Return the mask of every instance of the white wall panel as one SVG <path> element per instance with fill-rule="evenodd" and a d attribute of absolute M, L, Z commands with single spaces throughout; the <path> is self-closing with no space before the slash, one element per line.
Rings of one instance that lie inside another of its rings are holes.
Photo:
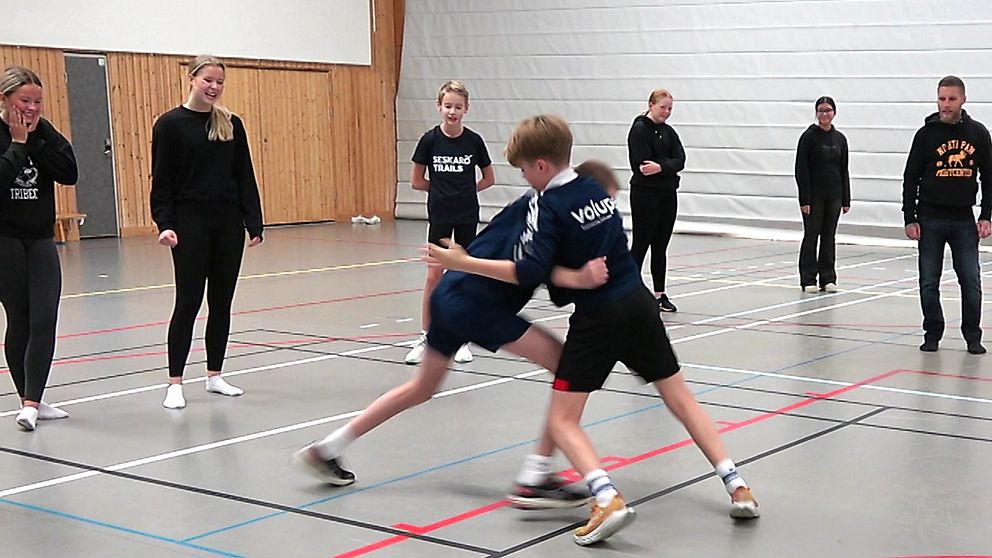
<path fill-rule="evenodd" d="M 409 192 L 409 159 L 418 137 L 440 119 L 433 103 L 438 85 L 449 78 L 464 80 L 472 93 L 472 104 L 465 123 L 485 137 L 496 167 L 497 186 L 481 195 L 484 217 L 526 189 L 518 171 L 506 165 L 501 149 L 517 120 L 542 112 L 559 113 L 572 123 L 575 140 L 573 162 L 593 157 L 609 162 L 625 182 L 630 177 L 625 142 L 631 120 L 646 108 L 646 97 L 654 87 L 667 87 L 677 97 L 671 122 L 682 138 L 688 157 L 680 191 L 680 219 L 745 219 L 799 223 L 793 170 L 795 146 L 801 133 L 814 120 L 813 99 L 829 94 L 839 102 L 835 125 L 847 135 L 850 145 L 854 211 L 844 217 L 844 223 L 901 227 L 901 174 L 913 133 L 934 109 L 935 84 L 944 74 L 958 74 L 967 82 L 970 114 L 992 124 L 992 2 L 969 2 L 966 9 L 948 9 L 948 3 L 929 0 L 773 0 L 765 1 L 671 0 L 407 0 L 403 63 L 397 110 L 399 176 L 397 217 L 424 217 L 424 194 Z"/>
<path fill-rule="evenodd" d="M 370 0 L 286 0 L 276 3 L 266 0 L 97 0 L 84 2 L 79 0 L 36 0 L 29 2 L 11 0 L 2 2 L 0 43 L 81 50 L 193 55 L 208 53 L 223 57 L 371 65 L 371 22 Z"/>

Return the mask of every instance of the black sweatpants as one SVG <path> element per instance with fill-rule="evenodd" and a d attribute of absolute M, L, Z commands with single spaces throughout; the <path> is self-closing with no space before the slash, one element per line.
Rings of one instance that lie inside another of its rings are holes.
<path fill-rule="evenodd" d="M 799 262 L 800 286 L 817 286 L 823 288 L 827 283 L 837 283 L 836 262 L 836 242 L 835 238 L 842 207 L 840 198 L 829 200 L 814 200 L 810 205 L 811 210 L 809 214 L 802 213 L 804 234 L 800 249 Z"/>
<path fill-rule="evenodd" d="M 208 371 L 221 371 L 230 329 L 231 309 L 245 244 L 245 228 L 240 211 L 213 211 L 189 208 L 176 208 L 175 231 L 179 242 L 172 250 L 176 288 L 175 305 L 168 332 L 168 360 L 170 377 L 182 377 L 190 349 L 195 321 L 203 300 L 204 288 L 207 294 L 208 314 L 205 338 Z"/>
<path fill-rule="evenodd" d="M 53 239 L 19 239 L 0 236 L 0 300 L 5 312 L 7 325 L 4 352 L 13 382 L 20 397 L 33 402 L 41 402 L 49 375 L 55 347 L 56 325 L 62 282 L 59 257 Z"/>
<path fill-rule="evenodd" d="M 651 253 L 651 273 L 655 293 L 666 292 L 667 248 L 672 236 L 677 213 L 677 191 L 635 187 L 631 188 L 630 199 L 633 237 L 631 251 L 639 271 L 642 270 L 644 260 L 650 247 Z"/>

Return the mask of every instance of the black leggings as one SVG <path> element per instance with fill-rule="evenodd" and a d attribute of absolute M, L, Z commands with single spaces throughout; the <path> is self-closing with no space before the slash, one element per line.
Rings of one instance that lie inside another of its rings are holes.
<path fill-rule="evenodd" d="M 16 390 L 22 399 L 35 402 L 41 401 L 49 375 L 55 347 L 56 326 L 62 279 L 59 259 L 53 238 L 30 240 L 0 237 L 0 300 L 4 308 L 7 323 L 4 352 Z"/>
<path fill-rule="evenodd" d="M 203 300 L 205 284 L 207 293 L 208 315 L 205 338 L 208 371 L 221 371 L 230 329 L 230 313 L 245 244 L 245 232 L 242 215 L 238 212 L 218 213 L 187 210 L 176 213 L 176 233 L 179 244 L 172 249 L 176 288 L 175 306 L 168 330 L 168 360 L 170 377 L 181 377 L 189 354 L 195 321 Z"/>
<path fill-rule="evenodd" d="M 631 189 L 630 198 L 633 237 L 631 251 L 640 272 L 642 269 L 644 260 L 649 248 L 651 249 L 651 273 L 655 293 L 662 293 L 666 291 L 667 248 L 671 239 L 677 214 L 677 195 L 674 190 L 666 191 L 635 186 Z"/>

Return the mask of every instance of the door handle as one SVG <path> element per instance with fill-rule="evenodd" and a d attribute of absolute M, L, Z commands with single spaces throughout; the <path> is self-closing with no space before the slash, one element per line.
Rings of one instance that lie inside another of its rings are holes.
<path fill-rule="evenodd" d="M 112 155 L 112 150 L 111 141 L 109 137 L 105 139 L 104 148 L 103 152 L 106 157 L 110 158 Z"/>

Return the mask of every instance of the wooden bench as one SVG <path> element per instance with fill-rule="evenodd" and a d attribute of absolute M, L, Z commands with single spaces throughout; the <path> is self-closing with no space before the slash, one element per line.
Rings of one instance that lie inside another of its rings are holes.
<path fill-rule="evenodd" d="M 72 213 L 57 213 L 55 218 L 56 236 L 56 242 L 61 244 L 66 242 L 72 229 L 71 225 L 74 220 L 77 225 L 82 225 L 87 215 L 83 213 L 74 212 Z"/>

